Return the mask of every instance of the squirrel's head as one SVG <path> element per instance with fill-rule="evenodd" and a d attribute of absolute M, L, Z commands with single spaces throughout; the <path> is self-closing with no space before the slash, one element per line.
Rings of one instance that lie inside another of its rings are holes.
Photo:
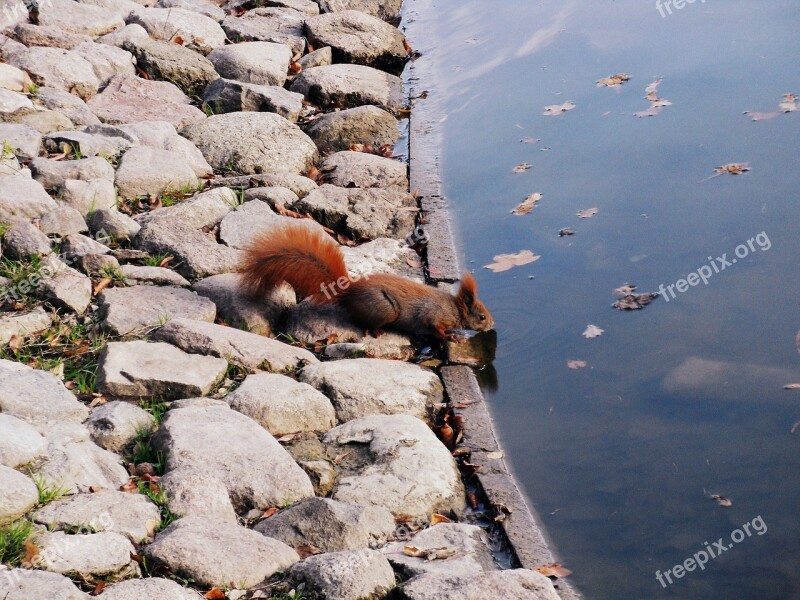
<path fill-rule="evenodd" d="M 465 328 L 478 331 L 486 331 L 494 328 L 494 322 L 489 312 L 484 305 L 477 297 L 477 285 L 473 276 L 469 274 L 465 274 L 461 280 L 459 289 L 456 297 L 461 308 L 463 324 Z"/>

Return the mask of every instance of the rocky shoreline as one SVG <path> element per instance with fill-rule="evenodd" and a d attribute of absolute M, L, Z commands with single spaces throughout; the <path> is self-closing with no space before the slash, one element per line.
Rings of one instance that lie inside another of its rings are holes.
<path fill-rule="evenodd" d="M 519 557 L 503 560 L 485 524 L 501 513 L 499 500 L 484 505 L 472 489 L 469 447 L 456 449 L 445 401 L 454 399 L 432 366 L 406 362 L 418 355 L 418 342 L 396 332 L 367 338 L 340 309 L 297 302 L 289 289 L 258 300 L 246 296 L 235 272 L 251 236 L 296 218 L 310 218 L 341 241 L 350 273 L 396 272 L 423 281 L 424 232 L 419 228 L 419 196 L 411 191 L 406 164 L 390 156 L 408 109 L 399 75 L 411 50 L 399 29 L 400 0 L 232 0 L 220 6 L 207 0 L 42 0 L 36 4 L 3 6 L 0 38 L 0 232 L 2 236 L 0 343 L 0 598 L 6 600 L 102 598 L 113 600 L 213 598 L 402 598 L 559 598 L 552 582 Z"/>

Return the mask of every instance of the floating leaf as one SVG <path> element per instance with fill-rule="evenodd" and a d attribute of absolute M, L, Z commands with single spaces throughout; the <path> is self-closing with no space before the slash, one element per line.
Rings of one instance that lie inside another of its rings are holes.
<path fill-rule="evenodd" d="M 656 293 L 649 293 L 645 294 L 628 294 L 611 305 L 612 307 L 621 310 L 638 310 L 643 308 L 649 304 L 660 295 Z"/>
<path fill-rule="evenodd" d="M 715 173 L 720 174 L 725 174 L 738 175 L 750 171 L 750 167 L 748 163 L 731 163 L 715 168 Z"/>
<path fill-rule="evenodd" d="M 613 295 L 625 296 L 633 293 L 637 286 L 633 284 L 627 283 L 621 286 L 613 291 Z"/>
<path fill-rule="evenodd" d="M 542 198 L 542 194 L 538 193 L 533 193 L 528 196 L 524 201 L 519 204 L 516 208 L 511 211 L 512 214 L 519 215 L 524 215 L 530 213 L 534 209 L 536 205 Z"/>
<path fill-rule="evenodd" d="M 660 98 L 657 90 L 662 80 L 659 79 L 647 86 L 645 99 L 651 103 L 650 107 L 644 111 L 636 112 L 634 116 L 641 117 L 649 117 L 658 115 L 663 107 L 673 105 L 670 101 Z"/>
<path fill-rule="evenodd" d="M 531 165 L 527 163 L 521 163 L 514 167 L 512 171 L 515 173 L 522 173 L 528 171 L 531 167 Z"/>
<path fill-rule="evenodd" d="M 590 218 L 599 213 L 599 209 L 595 207 L 596 208 L 591 208 L 579 211 L 575 214 L 580 218 Z"/>
<path fill-rule="evenodd" d="M 597 81 L 597 87 L 617 87 L 630 80 L 630 78 L 627 74 L 621 73 L 605 78 L 601 79 Z"/>
<path fill-rule="evenodd" d="M 733 504 L 731 500 L 723 496 L 719 495 L 712 495 L 709 497 L 717 502 L 719 506 L 724 507 L 731 507 Z"/>
<path fill-rule="evenodd" d="M 569 369 L 578 370 L 587 367 L 587 362 L 583 360 L 568 360 L 567 365 Z"/>
<path fill-rule="evenodd" d="M 531 144 L 532 143 L 536 143 L 540 141 L 540 140 L 541 139 L 528 136 L 520 140 L 521 143 Z"/>
<path fill-rule="evenodd" d="M 495 255 L 493 263 L 484 266 L 484 268 L 489 269 L 496 273 L 509 270 L 515 266 L 520 266 L 537 261 L 541 257 L 528 250 L 523 250 L 516 254 L 507 254 Z"/>
<path fill-rule="evenodd" d="M 777 118 L 783 114 L 800 110 L 800 107 L 797 103 L 797 98 L 793 93 L 788 93 L 783 95 L 783 100 L 779 103 L 779 107 L 777 111 L 767 112 L 760 112 L 744 111 L 746 115 L 750 116 L 753 121 L 763 121 Z"/>
<path fill-rule="evenodd" d="M 790 433 L 794 434 L 799 428 L 800 430 L 800 421 L 798 421 L 794 423 L 790 431 Z"/>
<path fill-rule="evenodd" d="M 788 384 L 784 386 L 783 390 L 795 390 L 800 389 L 800 383 L 791 383 L 793 384 Z"/>
<path fill-rule="evenodd" d="M 573 235 L 576 233 L 574 230 L 568 228 L 564 228 L 559 230 L 558 235 L 561 237 Z"/>
<path fill-rule="evenodd" d="M 589 324 L 586 329 L 582 334 L 585 338 L 590 339 L 597 337 L 603 334 L 604 330 L 592 324 Z"/>
<path fill-rule="evenodd" d="M 548 116 L 557 116 L 575 108 L 576 106 L 573 102 L 569 101 L 559 105 L 552 105 L 546 106 L 543 115 Z"/>

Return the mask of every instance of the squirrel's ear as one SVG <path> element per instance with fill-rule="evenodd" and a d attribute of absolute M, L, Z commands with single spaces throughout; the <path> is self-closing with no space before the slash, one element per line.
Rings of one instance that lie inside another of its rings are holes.
<path fill-rule="evenodd" d="M 477 294 L 477 285 L 474 277 L 470 274 L 465 274 L 461 280 L 458 296 L 464 303 L 465 305 L 469 306 L 473 304 Z"/>

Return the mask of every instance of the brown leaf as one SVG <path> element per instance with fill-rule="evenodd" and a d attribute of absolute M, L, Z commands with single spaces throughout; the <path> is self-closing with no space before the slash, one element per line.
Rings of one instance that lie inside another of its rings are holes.
<path fill-rule="evenodd" d="M 795 338 L 796 343 L 796 347 L 798 351 L 799 354 L 800 352 L 800 331 L 799 331 L 796 336 L 796 340 Z"/>
<path fill-rule="evenodd" d="M 630 78 L 627 74 L 621 73 L 605 78 L 601 79 L 597 81 L 597 87 L 617 87 L 630 80 Z"/>
<path fill-rule="evenodd" d="M 450 558 L 456 554 L 456 550 L 446 547 L 442 547 L 423 549 L 411 545 L 403 547 L 403 554 L 410 557 L 423 558 L 428 561 Z"/>
<path fill-rule="evenodd" d="M 184 45 L 184 41 L 182 37 L 179 35 L 177 35 L 172 38 L 172 41 L 177 44 L 182 46 Z"/>
<path fill-rule="evenodd" d="M 588 324 L 586 329 L 582 334 L 585 338 L 590 339 L 600 336 L 604 333 L 604 330 L 592 324 Z"/>
<path fill-rule="evenodd" d="M 89 405 L 89 408 L 93 408 L 100 405 L 106 404 L 109 401 L 101 394 L 96 394 L 92 400 Z"/>
<path fill-rule="evenodd" d="M 136 483 L 132 477 L 127 483 L 120 487 L 120 491 L 131 493 L 138 493 L 138 488 Z"/>
<path fill-rule="evenodd" d="M 670 101 L 662 99 L 658 97 L 657 89 L 662 80 L 659 79 L 647 86 L 645 99 L 646 98 L 651 104 L 650 108 L 644 111 L 636 112 L 634 116 L 643 117 L 657 116 L 663 107 L 673 105 Z"/>
<path fill-rule="evenodd" d="M 633 284 L 627 283 L 619 287 L 614 290 L 612 294 L 622 297 L 633 293 L 637 286 Z"/>
<path fill-rule="evenodd" d="M 277 439 L 278 442 L 283 443 L 287 443 L 295 439 L 299 434 L 299 432 L 295 432 L 295 433 L 286 434 L 278 438 Z"/>
<path fill-rule="evenodd" d="M 23 346 L 24 340 L 22 337 L 16 334 L 13 334 L 7 343 L 9 348 L 15 353 Z"/>
<path fill-rule="evenodd" d="M 105 581 L 101 581 L 96 584 L 96 585 L 94 589 L 88 594 L 91 596 L 99 596 L 103 591 L 107 584 Z"/>
<path fill-rule="evenodd" d="M 559 564 L 546 564 L 538 567 L 535 570 L 543 575 L 547 577 L 558 579 L 568 577 L 573 572 Z"/>
<path fill-rule="evenodd" d="M 203 598 L 207 600 L 225 600 L 226 596 L 224 591 L 220 589 L 215 587 L 210 590 L 203 595 Z"/>
<path fill-rule="evenodd" d="M 722 507 L 730 507 L 733 505 L 732 501 L 727 498 L 723 496 L 717 495 L 711 495 L 710 498 L 717 501 L 718 505 Z"/>
<path fill-rule="evenodd" d="M 576 233 L 574 230 L 568 228 L 564 228 L 559 230 L 558 235 L 561 237 L 573 235 Z"/>
<path fill-rule="evenodd" d="M 530 169 L 531 165 L 527 163 L 521 163 L 519 164 L 512 169 L 513 173 L 522 173 Z"/>
<path fill-rule="evenodd" d="M 516 266 L 520 266 L 534 262 L 542 258 L 529 250 L 523 250 L 516 254 L 507 254 L 495 255 L 493 263 L 484 266 L 484 268 L 491 270 L 495 273 L 507 271 Z"/>
<path fill-rule="evenodd" d="M 269 507 L 261 516 L 262 519 L 267 519 L 271 517 L 279 511 L 279 508 L 275 507 Z"/>
<path fill-rule="evenodd" d="M 306 544 L 295 547 L 294 549 L 302 560 L 310 556 L 322 553 L 321 552 L 321 549 L 313 545 L 309 544 Z"/>
<path fill-rule="evenodd" d="M 292 62 L 291 62 L 289 67 L 290 71 L 296 74 L 301 72 L 302 71 L 302 67 L 298 62 L 294 61 Z"/>
<path fill-rule="evenodd" d="M 23 564 L 34 566 L 39 560 L 39 556 L 40 552 L 38 547 L 32 540 L 28 539 L 24 543 L 24 555 Z"/>
<path fill-rule="evenodd" d="M 346 452 L 338 455 L 334 458 L 334 463 L 337 464 L 341 464 L 341 463 L 344 459 L 345 458 L 352 453 L 352 450 L 350 450 Z"/>
<path fill-rule="evenodd" d="M 478 501 L 477 496 L 472 492 L 467 491 L 469 492 L 466 492 L 467 500 L 469 504 L 472 509 L 477 509 L 479 504 Z"/>
<path fill-rule="evenodd" d="M 643 308 L 649 304 L 655 299 L 659 297 L 659 294 L 655 293 L 649 293 L 645 294 L 628 294 L 611 305 L 619 310 L 638 310 Z"/>
<path fill-rule="evenodd" d="M 404 35 L 403 41 L 404 47 L 407 53 L 409 54 L 413 53 L 413 49 L 408 40 Z"/>
<path fill-rule="evenodd" d="M 104 277 L 97 282 L 94 287 L 92 293 L 93 296 L 96 296 L 110 285 L 113 279 L 106 277 Z"/>
<path fill-rule="evenodd" d="M 583 360 L 568 360 L 567 363 L 568 368 L 575 370 L 581 369 L 587 367 L 587 362 Z"/>
<path fill-rule="evenodd" d="M 452 520 L 445 516 L 438 513 L 433 513 L 430 518 L 430 525 L 433 526 L 440 523 L 452 523 Z"/>
<path fill-rule="evenodd" d="M 174 260 L 174 256 L 167 256 L 159 263 L 159 267 L 165 268 Z"/>
<path fill-rule="evenodd" d="M 562 114 L 575 108 L 576 106 L 572 101 L 568 101 L 564 103 L 559 105 L 552 105 L 546 106 L 543 115 L 548 116 L 557 116 Z"/>
<path fill-rule="evenodd" d="M 722 174 L 727 174 L 738 175 L 750 171 L 750 167 L 748 163 L 731 163 L 715 168 L 715 173 Z"/>
<path fill-rule="evenodd" d="M 579 211 L 575 214 L 580 218 L 590 218 L 599 213 L 599 209 L 595 207 L 596 208 L 591 208 Z"/>
<path fill-rule="evenodd" d="M 515 208 L 511 212 L 512 214 L 519 215 L 524 215 L 529 213 L 535 208 L 536 204 L 540 201 L 542 197 L 542 193 L 532 193 L 522 202 Z"/>

